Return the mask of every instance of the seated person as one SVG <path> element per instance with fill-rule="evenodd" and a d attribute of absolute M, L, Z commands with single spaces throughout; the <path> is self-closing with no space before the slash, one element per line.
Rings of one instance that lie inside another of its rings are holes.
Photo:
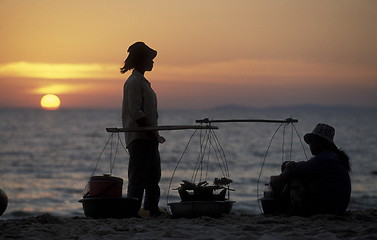
<path fill-rule="evenodd" d="M 290 205 L 290 209 L 285 212 L 299 215 L 328 214 L 341 214 L 345 212 L 349 204 L 351 191 L 351 183 L 349 174 L 350 170 L 350 165 L 348 156 L 336 146 L 333 140 L 335 133 L 335 129 L 329 125 L 319 123 L 312 132 L 305 135 L 304 138 L 305 142 L 309 144 L 310 149 L 314 157 L 307 161 L 301 162 L 285 162 L 282 166 L 282 173 L 277 177 L 271 177 L 271 185 L 276 194 L 288 198 Z"/>

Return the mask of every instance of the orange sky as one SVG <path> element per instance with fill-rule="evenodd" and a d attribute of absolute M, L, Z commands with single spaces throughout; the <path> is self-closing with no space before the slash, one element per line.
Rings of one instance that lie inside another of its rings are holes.
<path fill-rule="evenodd" d="M 200 108 L 228 104 L 235 104 L 260 107 L 299 104 L 347 105 L 360 106 L 377 106 L 377 1 L 369 0 L 283 0 L 206 0 L 177 1 L 173 0 L 136 0 L 68 0 L 62 1 L 40 0 L 0 0 L 0 107 L 39 107 L 39 101 L 44 94 L 52 93 L 60 96 L 63 108 L 92 107 L 106 107 L 121 108 L 122 85 L 129 74 L 121 75 L 119 70 L 125 57 L 128 46 L 137 41 L 144 41 L 158 52 L 153 71 L 146 74 L 158 95 L 160 108 Z"/>

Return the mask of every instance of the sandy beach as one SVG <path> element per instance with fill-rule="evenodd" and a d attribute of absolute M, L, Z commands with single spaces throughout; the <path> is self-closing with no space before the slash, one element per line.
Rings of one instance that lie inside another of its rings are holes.
<path fill-rule="evenodd" d="M 377 239 L 377 210 L 351 211 L 342 216 L 328 215 L 318 215 L 306 218 L 302 217 L 282 215 L 273 215 L 238 213 L 233 213 L 217 218 L 203 217 L 191 219 L 179 218 L 173 218 L 167 214 L 154 218 L 147 217 L 118 219 L 92 219 L 84 217 L 60 218 L 50 214 L 45 214 L 33 217 L 18 219 L 0 220 L 0 239 L 127 239 L 246 239 L 347 239 Z"/>

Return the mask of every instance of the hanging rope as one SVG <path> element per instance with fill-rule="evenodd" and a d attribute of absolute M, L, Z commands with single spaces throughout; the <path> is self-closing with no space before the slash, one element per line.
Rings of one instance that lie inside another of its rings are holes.
<path fill-rule="evenodd" d="M 284 125 L 283 131 L 282 150 L 282 163 L 284 162 L 285 144 L 285 133 L 286 127 L 289 123 L 291 126 L 290 142 L 289 157 L 289 161 L 292 161 L 293 144 L 293 140 L 294 132 L 295 131 L 299 140 L 305 155 L 306 160 L 308 160 L 308 158 L 306 154 L 305 148 L 300 136 L 294 124 L 290 122 L 288 123 L 282 123 L 276 130 L 271 138 L 262 162 L 262 165 L 259 174 L 257 182 L 257 199 L 259 199 L 259 189 L 261 174 L 262 174 L 264 165 L 269 151 L 273 141 L 276 135 L 280 128 Z M 258 201 L 258 206 L 261 212 L 263 212 L 261 208 L 260 201 Z"/>
<path fill-rule="evenodd" d="M 113 137 L 113 132 L 107 141 L 98 158 L 94 169 L 91 176 L 93 176 L 97 168 L 99 162 L 102 156 L 102 155 L 110 141 Z"/>
<path fill-rule="evenodd" d="M 109 161 L 110 165 L 109 168 L 111 173 L 111 171 L 112 155 L 113 149 L 112 151 L 113 135 L 115 134 L 111 134 L 110 150 L 110 156 Z"/>
<path fill-rule="evenodd" d="M 215 149 L 216 159 L 221 160 L 222 160 L 221 164 L 219 161 L 219 165 L 222 170 L 222 168 L 223 165 L 226 168 L 223 170 L 222 171 L 224 176 L 228 178 L 230 177 L 230 173 L 229 171 L 228 164 L 227 162 L 225 153 L 214 131 L 210 131 L 213 133 L 213 138 L 215 142 L 215 146 L 213 148 Z"/>
<path fill-rule="evenodd" d="M 191 179 L 192 182 L 207 180 L 208 176 L 209 169 L 210 157 L 212 150 L 214 150 L 216 158 L 220 166 L 223 176 L 229 177 L 229 170 L 227 165 L 224 151 L 221 146 L 213 130 L 209 129 L 202 129 L 199 135 L 199 152 L 198 156 Z M 188 148 L 193 138 L 197 131 L 195 131 L 191 136 L 183 152 L 176 165 L 169 183 L 168 191 L 167 196 L 167 203 L 169 203 L 169 198 L 171 186 L 174 177 L 177 169 L 187 151 Z"/>
<path fill-rule="evenodd" d="M 203 139 L 201 137 L 201 133 L 200 136 L 200 149 L 198 157 L 194 170 L 191 180 L 193 182 L 195 182 L 197 177 L 198 172 L 200 171 L 199 183 L 202 179 L 203 169 L 203 162 L 209 141 L 209 133 L 208 135 L 209 130 L 205 130 L 205 133 Z M 201 130 L 200 133 L 202 132 Z"/>
<path fill-rule="evenodd" d="M 119 132 L 117 135 L 118 138 L 115 150 L 115 155 L 114 153 L 113 161 L 111 160 L 111 156 L 110 159 L 110 163 L 112 162 L 112 164 L 110 166 L 110 175 L 112 175 L 112 172 L 115 165 L 117 155 L 118 151 L 119 142 L 121 141 L 120 139 Z"/>
<path fill-rule="evenodd" d="M 125 151 L 127 151 L 120 137 L 120 133 L 118 131 L 117 136 L 117 140 L 115 148 L 115 150 L 113 149 L 113 145 L 114 135 L 116 133 L 111 133 L 111 134 L 101 152 L 98 158 L 94 169 L 91 176 L 94 176 L 95 172 L 97 169 L 100 159 L 101 159 L 104 152 L 110 143 L 109 164 L 110 169 L 109 174 L 112 175 L 116 160 L 118 152 L 119 147 L 119 143 L 120 143 Z M 113 154 L 114 151 L 114 155 Z"/>
<path fill-rule="evenodd" d="M 197 162 L 196 163 L 191 181 L 195 182 L 199 175 L 199 182 L 207 179 L 209 168 L 210 157 L 213 149 L 220 171 L 221 170 L 223 176 L 229 178 L 230 174 L 229 175 L 229 170 L 224 151 L 214 131 L 210 129 L 206 131 L 203 138 L 200 134 L 202 140 L 200 140 L 200 150 Z M 203 167 L 206 166 L 205 177 L 203 179 Z M 204 162 L 204 157 L 207 156 L 207 160 L 208 161 Z"/>
<path fill-rule="evenodd" d="M 169 184 L 167 195 L 167 203 L 169 203 L 169 195 L 172 182 L 173 179 L 176 171 L 186 152 L 190 143 L 197 131 L 197 128 L 192 135 L 191 135 L 187 144 L 186 145 L 184 150 L 175 167 L 173 171 L 172 177 L 171 178 Z"/>
<path fill-rule="evenodd" d="M 294 124 L 292 124 L 292 126 L 296 133 L 301 145 L 305 155 L 306 160 L 308 160 L 308 157 L 306 153 L 304 143 L 303 145 L 302 139 L 297 130 Z"/>
<path fill-rule="evenodd" d="M 271 138 L 271 139 L 268 146 L 262 162 L 262 164 L 259 175 L 257 181 L 257 199 L 259 199 L 259 187 L 260 179 L 263 169 L 267 156 L 268 153 L 273 141 L 275 136 L 283 124 L 284 123 L 280 124 L 278 128 L 276 130 Z M 258 200 L 258 206 L 261 212 L 262 212 L 261 205 L 260 207 L 260 203 Z"/>
<path fill-rule="evenodd" d="M 286 126 L 285 124 L 281 124 L 284 125 L 283 130 L 282 139 L 283 137 L 282 142 L 282 146 L 281 150 L 282 154 L 280 155 L 282 155 L 282 159 L 281 160 L 283 164 L 284 160 L 284 154 L 285 150 L 284 152 L 285 146 L 285 132 Z"/>

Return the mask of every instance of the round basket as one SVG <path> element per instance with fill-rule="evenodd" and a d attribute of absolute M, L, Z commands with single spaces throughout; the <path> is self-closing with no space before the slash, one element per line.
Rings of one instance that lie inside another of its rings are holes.
<path fill-rule="evenodd" d="M 229 214 L 232 208 L 234 201 L 183 201 L 185 202 L 180 202 L 168 203 L 173 217 L 178 217 L 193 218 L 203 216 L 208 216 L 216 218 L 224 214 Z"/>

